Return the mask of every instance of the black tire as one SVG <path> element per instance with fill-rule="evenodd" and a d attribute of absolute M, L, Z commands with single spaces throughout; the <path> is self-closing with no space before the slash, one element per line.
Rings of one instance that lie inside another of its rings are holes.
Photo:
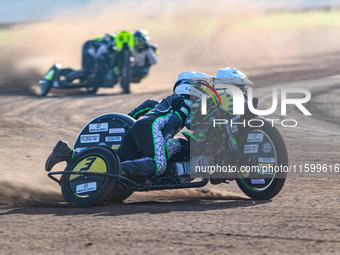
<path fill-rule="evenodd" d="M 267 172 L 266 179 L 264 173 L 265 172 L 255 173 L 250 172 L 249 171 L 249 176 L 244 176 L 248 174 L 248 173 L 238 171 L 236 181 L 241 190 L 248 196 L 257 200 L 267 200 L 273 198 L 281 191 L 286 179 L 287 171 L 284 169 L 277 168 L 273 173 Z M 264 145 L 272 149 L 267 154 L 275 155 L 275 162 L 270 162 L 279 167 L 288 165 L 288 156 L 286 147 L 283 139 L 276 127 L 272 127 L 270 123 L 264 120 L 259 120 L 259 123 L 264 123 L 263 127 L 255 128 L 247 128 L 242 134 L 240 138 L 240 148 L 244 153 L 244 147 L 247 143 L 251 145 L 257 144 L 247 141 L 248 134 L 252 133 L 256 134 L 261 132 L 263 135 L 263 139 L 267 141 L 262 143 L 262 152 L 250 155 L 251 154 L 244 154 L 245 160 L 250 157 L 258 157 L 252 165 L 259 166 L 260 153 L 264 154 Z M 258 151 L 260 149 L 261 142 L 258 145 Z M 270 146 L 266 143 L 271 143 L 271 146 Z M 266 158 L 270 160 L 274 158 Z M 253 125 L 255 125 L 253 121 Z"/>
<path fill-rule="evenodd" d="M 111 193 L 115 186 L 117 181 L 115 178 L 97 175 L 77 175 L 63 174 L 61 178 L 61 188 L 63 196 L 68 203 L 73 206 L 84 207 L 102 203 L 109 194 Z M 91 147 L 82 151 L 74 157 L 64 170 L 67 171 L 77 171 L 84 170 L 88 172 L 92 172 L 113 174 L 117 174 L 120 164 L 119 159 L 113 151 L 106 147 L 98 146 L 94 147 Z"/>
<path fill-rule="evenodd" d="M 109 201 L 115 203 L 120 203 L 122 202 L 131 196 L 134 192 L 132 191 L 119 191 L 115 189 L 107 196 L 106 201 Z"/>
<path fill-rule="evenodd" d="M 121 86 L 123 90 L 123 93 L 126 94 L 130 93 L 130 74 L 131 70 L 130 61 L 130 52 L 128 48 L 125 48 L 122 52 L 121 78 Z"/>
<path fill-rule="evenodd" d="M 53 80 L 49 80 L 43 79 L 43 80 L 40 91 L 40 96 L 46 96 L 48 94 L 51 89 L 53 84 Z"/>
<path fill-rule="evenodd" d="M 87 93 L 90 94 L 96 94 L 97 90 L 98 92 L 98 87 L 87 87 L 89 88 L 85 88 L 87 89 Z"/>

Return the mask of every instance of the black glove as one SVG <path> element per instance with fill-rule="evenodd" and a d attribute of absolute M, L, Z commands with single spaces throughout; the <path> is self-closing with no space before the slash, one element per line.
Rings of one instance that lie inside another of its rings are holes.
<path fill-rule="evenodd" d="M 182 148 L 183 147 L 189 145 L 190 145 L 190 141 L 186 140 L 188 139 L 179 138 L 176 140 L 178 140 Z"/>

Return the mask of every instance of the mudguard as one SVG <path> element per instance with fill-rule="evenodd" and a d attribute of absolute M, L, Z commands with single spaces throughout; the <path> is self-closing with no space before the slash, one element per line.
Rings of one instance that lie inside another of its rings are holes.
<path fill-rule="evenodd" d="M 52 87 L 55 81 L 59 79 L 60 71 L 62 67 L 63 66 L 59 63 L 57 63 L 53 65 L 45 75 L 44 78 L 38 83 L 41 83 L 40 96 L 46 96 Z"/>
<path fill-rule="evenodd" d="M 87 124 L 85 126 L 79 134 L 75 142 L 74 147 L 75 152 L 79 152 L 89 147 L 99 145 L 107 146 L 108 147 L 115 151 L 118 149 L 127 131 L 132 125 L 136 120 L 126 114 L 116 113 L 108 113 L 97 117 L 92 120 Z"/>

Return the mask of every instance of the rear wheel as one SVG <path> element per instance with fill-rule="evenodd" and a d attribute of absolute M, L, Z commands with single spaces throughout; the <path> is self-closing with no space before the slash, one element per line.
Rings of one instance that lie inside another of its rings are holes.
<path fill-rule="evenodd" d="M 237 183 L 241 190 L 247 195 L 252 198 L 261 200 L 270 199 L 277 195 L 283 187 L 287 174 L 288 156 L 286 147 L 283 139 L 278 130 L 269 123 L 263 120 L 264 124 L 262 127 L 254 128 L 250 128 L 246 130 L 240 139 L 240 148 L 244 155 L 244 160 L 245 164 L 241 167 L 237 174 Z M 261 125 L 262 120 L 258 120 Z M 255 126 L 254 122 L 251 123 Z"/>
<path fill-rule="evenodd" d="M 84 150 L 75 156 L 65 169 L 65 171 L 83 172 L 88 173 L 94 173 L 89 175 L 73 174 L 63 174 L 61 178 L 61 188 L 63 196 L 68 203 L 75 206 L 84 207 L 102 203 L 107 196 L 112 192 L 116 184 L 116 179 L 111 177 L 100 175 L 103 174 L 114 174 L 118 173 L 119 165 L 119 160 L 113 151 L 105 147 L 101 147 L 92 147 Z"/>
<path fill-rule="evenodd" d="M 128 48 L 125 48 L 122 52 L 122 57 L 121 76 L 121 86 L 123 90 L 123 93 L 128 94 L 126 93 L 130 93 L 130 74 L 131 70 L 130 61 L 130 52 Z"/>
<path fill-rule="evenodd" d="M 87 93 L 90 94 L 95 94 L 97 92 L 98 88 L 99 87 L 87 87 L 89 88 L 85 88 L 87 89 Z"/>
<path fill-rule="evenodd" d="M 133 194 L 133 191 L 119 191 L 119 190 L 115 188 L 111 193 L 107 196 L 106 201 L 109 201 L 115 203 L 120 203 L 127 199 L 128 198 Z"/>

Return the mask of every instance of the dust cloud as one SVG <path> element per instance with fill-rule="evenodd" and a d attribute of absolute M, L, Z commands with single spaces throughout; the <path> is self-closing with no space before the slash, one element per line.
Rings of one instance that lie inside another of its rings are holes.
<path fill-rule="evenodd" d="M 337 34 L 325 29 L 321 30 L 310 26 L 308 22 L 296 27 L 285 27 L 281 22 L 289 22 L 292 17 L 288 15 L 276 20 L 277 13 L 264 11 L 249 3 L 237 6 L 237 12 L 230 1 L 216 1 L 206 8 L 203 1 L 175 1 L 163 3 L 158 1 L 150 0 L 133 4 L 129 2 L 119 1 L 112 3 L 105 1 L 97 1 L 77 10 L 70 9 L 53 17 L 48 21 L 14 25 L 11 29 L 11 43 L 0 49 L 0 78 L 0 92 L 14 91 L 28 93 L 33 93 L 32 86 L 38 86 L 38 81 L 56 61 L 62 63 L 65 67 L 80 68 L 82 44 L 87 40 L 103 35 L 107 32 L 113 32 L 123 30 L 133 31 L 140 28 L 147 29 L 150 33 L 152 42 L 158 45 L 160 53 L 160 61 L 158 65 L 152 68 L 150 77 L 142 83 L 152 84 L 156 82 L 165 88 L 169 87 L 179 72 L 191 70 L 199 71 L 214 75 L 219 67 L 230 66 L 235 67 L 241 70 L 249 76 L 257 75 L 264 66 L 273 69 L 283 61 L 289 64 L 311 54 L 322 52 L 326 49 L 330 52 L 337 48 L 338 42 Z M 268 22 L 277 22 L 268 26 Z M 312 39 L 318 37 L 317 41 Z"/>
<path fill-rule="evenodd" d="M 8 30 L 11 38 L 10 42 L 0 48 L 0 93 L 10 93 L 33 94 L 45 72 L 56 62 L 62 63 L 65 67 L 80 68 L 82 44 L 87 40 L 112 32 L 123 30 L 133 31 L 140 28 L 147 29 L 151 36 L 151 42 L 158 45 L 160 54 L 160 62 L 151 69 L 150 75 L 138 86 L 149 92 L 161 89 L 171 91 L 173 81 L 180 72 L 192 70 L 214 75 L 220 67 L 230 66 L 238 68 L 250 77 L 269 72 L 285 72 L 296 69 L 299 65 L 307 69 L 313 64 L 317 69 L 320 63 L 313 63 L 313 56 L 327 52 L 332 57 L 340 44 L 338 27 L 320 29 L 304 23 L 300 26 L 286 27 L 281 24 L 292 18 L 288 12 L 278 23 L 268 25 L 268 21 L 274 20 L 279 13 L 267 12 L 254 8 L 241 8 L 236 11 L 228 5 L 228 1 L 221 1 L 213 8 L 202 8 L 203 1 L 179 1 L 174 4 L 161 4 L 155 9 L 154 4 L 160 2 L 150 0 L 133 6 L 119 2 L 120 4 L 107 4 L 96 11 L 97 6 L 90 5 L 83 9 L 78 9 L 76 13 L 83 13 L 72 18 L 66 13 L 61 13 L 47 21 L 15 25 L 1 29 Z M 0 203 L 8 205 L 24 205 L 44 203 L 48 205 L 50 201 L 61 201 L 60 192 L 46 189 L 36 189 L 33 185 L 19 186 L 9 182 L 2 182 L 0 186 Z M 182 190 L 171 192 L 163 192 L 162 196 L 169 195 L 174 198 L 221 199 L 241 199 L 233 194 L 211 190 L 206 192 L 194 190 Z M 325 70 L 327 66 L 319 66 Z"/>
<path fill-rule="evenodd" d="M 0 181 L 0 205 L 11 206 L 58 206 L 62 205 L 63 198 L 59 192 L 55 192 L 50 190 L 42 189 L 37 188 L 34 184 L 30 185 L 26 184 L 25 186 L 20 185 L 16 185 L 11 182 Z"/>
<path fill-rule="evenodd" d="M 207 188 L 190 189 L 186 189 L 166 191 L 158 191 L 148 192 L 148 195 L 144 197 L 146 200 L 155 199 L 163 201 L 173 200 L 177 201 L 198 200 L 202 199 L 203 200 L 244 200 L 249 198 L 244 195 L 235 194 L 233 192 L 216 189 L 207 186 Z M 137 199 L 144 201 L 144 200 L 140 198 L 144 196 L 137 194 Z M 134 196 L 130 199 L 134 200 Z"/>

